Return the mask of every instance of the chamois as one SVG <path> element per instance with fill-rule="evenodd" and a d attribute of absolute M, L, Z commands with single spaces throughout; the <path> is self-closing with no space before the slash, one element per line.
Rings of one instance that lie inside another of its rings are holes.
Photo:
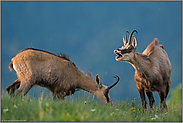
<path fill-rule="evenodd" d="M 144 91 L 145 91 L 147 96 L 149 99 L 149 105 L 151 109 L 155 101 L 152 92 L 157 91 L 160 97 L 160 107 L 163 108 L 167 108 L 166 102 L 166 98 L 170 89 L 170 82 L 171 84 L 170 76 L 172 67 L 169 59 L 168 56 L 163 47 L 163 45 L 158 45 L 159 41 L 156 37 L 147 47 L 143 52 L 142 54 L 136 53 L 135 50 L 136 52 L 137 41 L 134 35 L 133 34 L 132 44 L 131 42 L 131 38 L 133 33 L 138 31 L 134 30 L 130 34 L 128 43 L 127 41 L 127 35 L 128 31 L 125 32 L 125 38 L 123 35 L 123 40 L 124 44 L 125 45 L 120 48 L 113 51 L 117 56 L 115 57 L 116 61 L 124 61 L 129 63 L 134 67 L 135 71 L 135 77 L 134 75 L 135 82 L 141 98 L 142 103 L 142 107 L 145 109 L 147 108 L 147 104 Z"/>
<path fill-rule="evenodd" d="M 86 76 L 79 70 L 73 62 L 71 62 L 69 58 L 64 55 L 56 55 L 49 52 L 37 49 L 31 48 L 29 48 L 22 51 L 15 56 L 12 60 L 9 65 L 10 70 L 14 69 L 16 71 L 18 79 L 11 84 L 5 89 L 9 92 L 7 93 L 14 95 L 15 90 L 18 89 L 16 93 L 16 95 L 18 95 L 25 96 L 30 89 L 35 85 L 39 85 L 39 86 L 47 88 L 52 93 L 53 99 L 57 99 L 59 98 L 64 99 L 64 97 L 73 94 L 78 89 L 82 89 L 89 92 L 98 98 L 102 103 L 107 104 L 112 104 L 112 102 L 109 95 L 109 90 L 117 84 L 119 80 L 119 76 L 115 76 L 116 80 L 116 82 L 112 84 L 112 85 L 108 87 L 102 84 L 100 80 L 99 76 L 97 73 L 96 80 L 97 82 Z"/>

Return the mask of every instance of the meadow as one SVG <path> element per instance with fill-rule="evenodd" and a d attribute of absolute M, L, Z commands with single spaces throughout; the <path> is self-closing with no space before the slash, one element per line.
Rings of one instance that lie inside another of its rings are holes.
<path fill-rule="evenodd" d="M 65 121 L 72 122 L 182 122 L 182 105 L 177 105 L 175 101 L 168 101 L 167 105 L 169 110 L 160 110 L 159 106 L 156 106 L 152 109 L 148 109 L 144 111 L 141 106 L 141 103 L 135 101 L 135 99 L 122 101 L 118 100 L 113 100 L 113 105 L 111 106 L 103 104 L 93 99 L 92 96 L 87 95 L 82 97 L 79 96 L 73 99 L 73 98 L 68 99 L 64 100 L 53 100 L 47 96 L 43 98 L 43 95 L 40 94 L 40 97 L 37 98 L 27 95 L 23 98 L 19 97 L 11 97 L 4 91 L 2 91 L 1 96 L 1 122 L 30 122 L 28 121 L 35 122 L 67 122 Z"/>

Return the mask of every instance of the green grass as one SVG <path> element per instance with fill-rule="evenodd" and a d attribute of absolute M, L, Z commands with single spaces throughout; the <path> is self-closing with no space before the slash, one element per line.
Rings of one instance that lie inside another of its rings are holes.
<path fill-rule="evenodd" d="M 147 109 L 144 113 L 141 104 L 136 104 L 135 100 L 130 100 L 120 101 L 118 100 L 114 101 L 112 106 L 105 105 L 93 100 L 91 96 L 80 97 L 73 99 L 67 99 L 64 101 L 60 100 L 54 101 L 48 97 L 42 98 L 44 99 L 29 97 L 31 96 L 25 96 L 24 98 L 18 97 L 13 98 L 3 91 L 1 95 L 1 121 L 3 122 L 10 121 L 30 121 L 35 122 L 33 121 L 41 122 L 48 121 L 57 122 L 68 121 L 73 122 L 71 121 L 78 122 L 80 121 L 85 122 L 101 122 L 99 121 L 106 122 L 104 121 L 111 122 L 140 122 L 138 121 L 145 122 L 152 122 L 156 121 L 160 122 L 165 121 L 170 122 L 168 121 L 175 122 L 173 121 L 182 122 L 182 106 L 178 106 L 173 102 L 168 103 L 168 111 L 161 110 L 157 107 L 152 109 Z M 85 103 L 86 100 L 86 105 Z"/>

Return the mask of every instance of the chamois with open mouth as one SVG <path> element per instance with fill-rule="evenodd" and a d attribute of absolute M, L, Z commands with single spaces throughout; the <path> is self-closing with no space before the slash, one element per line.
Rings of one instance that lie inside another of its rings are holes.
<path fill-rule="evenodd" d="M 125 32 L 125 38 L 123 35 L 123 38 L 124 46 L 113 51 L 117 56 L 115 57 L 116 61 L 124 61 L 129 63 L 134 67 L 135 71 L 135 75 L 134 79 L 141 98 L 143 108 L 147 108 L 147 103 L 145 97 L 145 92 L 147 93 L 146 94 L 149 99 L 149 105 L 151 109 L 155 101 L 152 92 L 157 91 L 160 97 L 160 107 L 163 108 L 167 108 L 166 102 L 166 98 L 169 92 L 170 88 L 170 82 L 171 84 L 170 76 L 172 67 L 169 59 L 168 56 L 163 47 L 163 45 L 159 45 L 158 42 L 159 42 L 157 38 L 154 39 L 147 47 L 143 52 L 142 55 L 134 51 L 136 51 L 137 41 L 133 33 L 138 31 L 134 30 L 130 33 L 129 39 L 127 43 L 127 35 L 128 31 Z M 132 37 L 132 42 L 131 43 L 131 39 Z M 132 34 L 133 35 L 133 39 L 132 36 Z"/>

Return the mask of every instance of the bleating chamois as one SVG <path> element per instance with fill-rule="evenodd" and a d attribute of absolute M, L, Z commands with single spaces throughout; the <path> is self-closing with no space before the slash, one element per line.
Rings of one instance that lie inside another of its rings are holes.
<path fill-rule="evenodd" d="M 119 80 L 119 76 L 115 76 L 116 80 L 116 82 L 112 84 L 112 85 L 108 87 L 102 84 L 98 75 L 97 73 L 96 79 L 97 83 L 95 81 L 88 77 L 83 74 L 69 58 L 64 55 L 56 55 L 46 51 L 30 48 L 29 48 L 22 51 L 15 56 L 12 60 L 9 65 L 10 70 L 14 69 L 16 71 L 18 79 L 11 84 L 11 85 L 6 88 L 9 94 L 14 94 L 15 90 L 18 89 L 16 93 L 16 95 L 20 94 L 18 95 L 24 96 L 34 85 L 38 85 L 42 87 L 46 87 L 49 91 L 50 90 L 53 96 L 53 100 L 59 98 L 64 99 L 65 96 L 73 94 L 76 90 L 77 89 L 82 89 L 89 92 L 98 98 L 102 103 L 107 104 L 112 104 L 112 102 L 109 95 L 109 90 L 117 84 Z"/>
<path fill-rule="evenodd" d="M 166 98 L 170 89 L 170 82 L 171 84 L 170 76 L 172 67 L 170 62 L 168 56 L 163 47 L 163 45 L 158 45 L 158 41 L 159 42 L 157 38 L 154 39 L 151 44 L 149 44 L 142 54 L 136 53 L 135 50 L 136 52 L 137 41 L 134 35 L 133 34 L 132 45 L 131 42 L 131 38 L 133 33 L 138 31 L 134 30 L 130 34 L 128 43 L 127 41 L 127 33 L 128 31 L 125 32 L 125 39 L 123 35 L 123 38 L 124 46 L 118 49 L 114 50 L 114 52 L 117 56 L 115 57 L 116 61 L 124 61 L 129 63 L 134 67 L 135 71 L 135 75 L 134 79 L 142 101 L 142 108 L 146 108 L 147 103 L 145 99 L 145 95 L 144 91 L 145 91 L 149 99 L 149 105 L 151 109 L 155 101 L 152 92 L 156 91 L 159 93 L 160 99 L 160 107 L 163 108 L 167 108 L 166 103 Z"/>

